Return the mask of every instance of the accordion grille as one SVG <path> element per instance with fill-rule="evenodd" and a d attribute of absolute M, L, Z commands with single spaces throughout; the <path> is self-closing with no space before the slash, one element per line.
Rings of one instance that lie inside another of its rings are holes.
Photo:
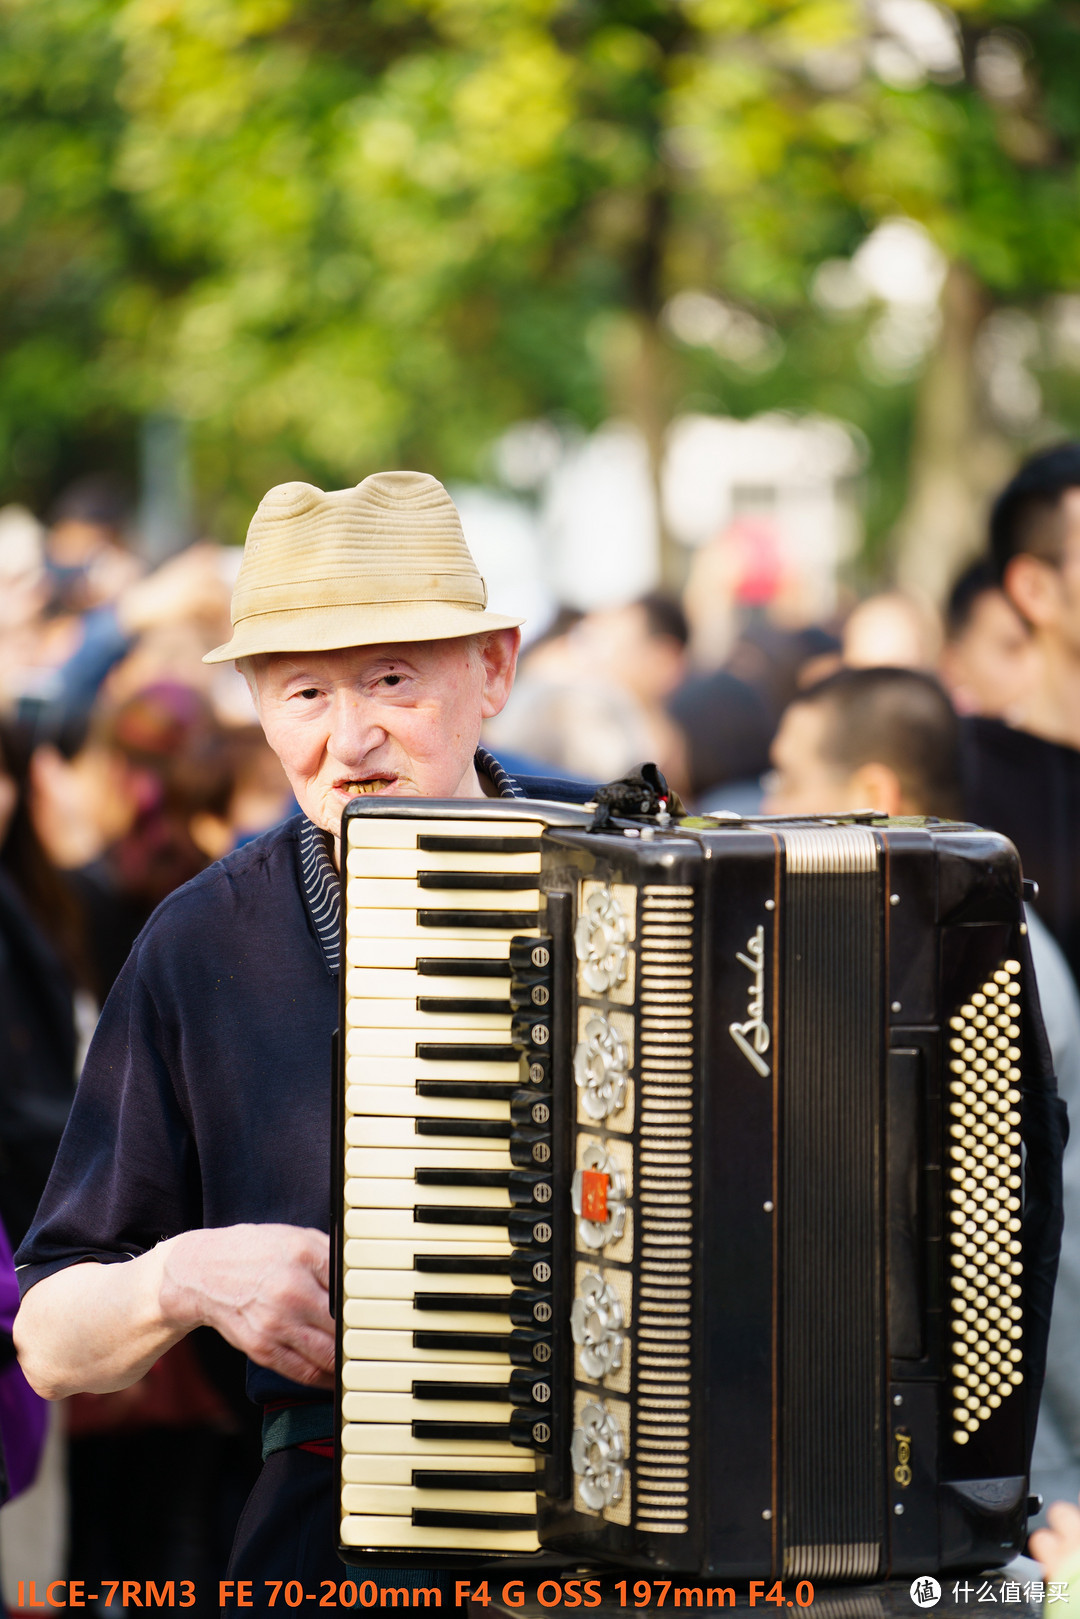
<path fill-rule="evenodd" d="M 639 1014 L 640 1018 L 640 1100 L 638 1192 L 639 1250 L 635 1528 L 669 1535 L 688 1533 L 690 1512 L 693 1199 L 692 1157 L 694 1036 L 692 974 L 694 895 L 688 886 L 645 886 L 641 901 Z"/>
<path fill-rule="evenodd" d="M 882 1401 L 881 1150 L 881 887 L 877 871 L 860 860 L 841 873 L 808 863 L 788 869 L 783 938 L 786 968 L 781 1015 L 781 1237 L 781 1453 L 785 1566 L 823 1576 L 873 1575 L 884 1533 Z"/>

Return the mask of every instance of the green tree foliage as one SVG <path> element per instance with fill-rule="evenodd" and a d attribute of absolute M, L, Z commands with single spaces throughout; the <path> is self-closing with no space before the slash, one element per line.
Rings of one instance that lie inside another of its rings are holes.
<path fill-rule="evenodd" d="M 613 410 L 634 415 L 657 448 L 665 421 L 679 408 L 831 410 L 860 424 L 875 447 L 877 523 L 884 527 L 899 506 L 918 385 L 865 364 L 873 307 L 838 316 L 810 297 L 819 264 L 848 258 L 878 221 L 902 214 L 919 221 L 986 299 L 1033 306 L 1080 276 L 1077 141 L 1080 35 L 1071 6 L 1026 0 L 938 9 L 960 27 L 959 67 L 908 74 L 881 70 L 888 7 L 852 0 L 271 0 L 0 0 L 0 456 L 6 492 L 39 496 L 61 472 L 102 457 L 125 461 L 140 417 L 163 409 L 190 421 L 205 512 L 233 538 L 254 497 L 282 476 L 349 482 L 378 464 L 419 464 L 447 476 L 476 473 L 494 436 L 513 421 L 547 412 L 591 425 Z M 677 293 L 711 296 L 703 321 L 671 319 Z"/>

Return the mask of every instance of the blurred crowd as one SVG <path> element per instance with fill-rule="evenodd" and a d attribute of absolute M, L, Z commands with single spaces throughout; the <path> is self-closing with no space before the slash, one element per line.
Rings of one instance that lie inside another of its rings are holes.
<path fill-rule="evenodd" d="M 723 815 L 828 813 L 862 809 L 976 819 L 1012 835 L 1043 892 L 1028 920 L 1061 1087 L 1080 1103 L 1080 513 L 1080 448 L 1067 447 L 1031 465 L 997 503 L 988 550 L 958 577 L 945 607 L 893 590 L 846 601 L 827 623 L 802 616 L 762 524 L 736 523 L 693 554 L 682 598 L 655 592 L 596 612 L 565 612 L 526 645 L 513 697 L 484 738 L 504 766 L 604 781 L 654 759 L 689 810 Z M 0 1218 L 13 1247 L 24 1234 L 49 1169 L 94 1019 L 140 928 L 167 893 L 215 860 L 296 810 L 283 771 L 262 737 L 244 679 L 230 667 L 203 665 L 201 655 L 227 638 L 237 551 L 202 541 L 152 569 L 140 558 L 122 498 L 106 479 L 86 479 L 63 492 L 44 522 L 19 507 L 0 508 Z M 175 1347 L 133 1390 L 69 1400 L 62 1414 L 65 1466 L 55 1465 L 37 1509 L 61 1520 L 70 1576 L 216 1579 L 258 1459 L 253 1410 L 243 1399 L 240 1357 L 207 1331 Z M 1062 1321 L 1040 1433 L 1036 1485 L 1074 1498 L 1080 1479 L 1080 1392 L 1068 1340 L 1080 1324 L 1080 1240 L 1069 1225 L 1059 1298 Z"/>

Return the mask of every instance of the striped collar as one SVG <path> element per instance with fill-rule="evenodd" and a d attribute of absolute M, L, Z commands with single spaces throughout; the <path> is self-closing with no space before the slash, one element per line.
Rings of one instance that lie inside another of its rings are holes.
<path fill-rule="evenodd" d="M 332 836 L 318 828 L 306 817 L 302 817 L 300 829 L 300 857 L 304 897 L 330 972 L 337 975 L 340 967 L 340 894 L 339 875 L 332 858 Z M 487 776 L 495 788 L 497 797 L 519 799 L 527 797 L 524 790 L 486 748 L 478 747 L 474 756 L 477 771 Z"/>

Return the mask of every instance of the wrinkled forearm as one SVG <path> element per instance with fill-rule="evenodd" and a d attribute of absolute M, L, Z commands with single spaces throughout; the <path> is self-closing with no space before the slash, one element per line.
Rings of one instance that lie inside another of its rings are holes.
<path fill-rule="evenodd" d="M 168 1318 L 161 1305 L 165 1252 L 171 1245 L 166 1243 L 130 1261 L 77 1264 L 43 1279 L 27 1292 L 16 1318 L 13 1336 L 24 1373 L 34 1390 L 51 1401 L 79 1392 L 105 1393 L 130 1386 L 196 1323 Z"/>

